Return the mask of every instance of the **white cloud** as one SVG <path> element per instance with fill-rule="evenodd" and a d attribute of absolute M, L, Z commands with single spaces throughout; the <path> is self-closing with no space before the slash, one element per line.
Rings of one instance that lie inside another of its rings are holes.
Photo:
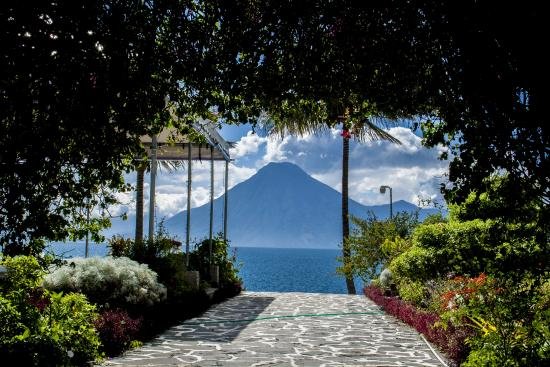
<path fill-rule="evenodd" d="M 382 141 L 359 143 L 352 141 L 350 145 L 350 161 L 349 184 L 350 197 L 366 205 L 388 203 L 389 197 L 379 193 L 380 184 L 392 186 L 394 201 L 401 200 L 416 202 L 419 195 L 425 198 L 440 198 L 439 187 L 441 176 L 447 172 L 448 164 L 437 159 L 443 147 L 428 149 L 421 146 L 421 138 L 415 135 L 409 128 L 394 127 L 386 130 L 401 141 L 402 146 Z M 342 140 L 339 129 L 332 129 L 325 134 L 310 134 L 302 137 L 286 136 L 282 139 L 273 137 L 267 138 L 249 132 L 239 140 L 236 146 L 231 149 L 231 155 L 234 160 L 229 166 L 229 184 L 230 188 L 254 175 L 258 169 L 270 162 L 288 161 L 298 165 L 315 178 L 341 192 L 341 168 Z M 159 217 L 170 216 L 186 208 L 187 192 L 187 166 L 173 173 L 160 173 L 158 177 L 156 206 Z M 195 161 L 193 167 L 192 207 L 208 203 L 210 196 L 210 161 L 199 162 Z M 215 162 L 215 197 L 222 195 L 224 190 L 224 162 Z M 134 192 L 120 197 L 127 203 L 116 210 L 129 210 L 130 215 L 135 212 Z M 146 177 L 146 187 L 144 191 L 147 211 L 149 191 Z M 127 176 L 130 182 L 135 182 L 135 174 Z"/>
<path fill-rule="evenodd" d="M 246 136 L 244 136 L 236 143 L 235 147 L 230 149 L 230 154 L 232 158 L 237 159 L 245 156 L 249 154 L 257 153 L 260 147 L 267 142 L 267 138 L 259 136 L 251 131 L 249 131 Z"/>
<path fill-rule="evenodd" d="M 254 175 L 257 171 L 257 169 L 243 166 L 238 166 L 234 164 L 229 164 L 229 188 L 230 188 L 241 182 L 242 182 Z"/>
<path fill-rule="evenodd" d="M 156 215 L 160 217 L 164 217 L 168 218 L 174 215 L 183 209 L 186 204 L 186 194 L 168 193 L 157 192 L 155 196 Z"/>
<path fill-rule="evenodd" d="M 438 187 L 438 179 L 441 175 L 442 171 L 440 167 L 435 167 L 427 169 L 424 167 L 412 166 L 414 167 L 385 168 L 377 169 L 357 169 L 350 172 L 350 196 L 361 203 L 369 205 L 387 203 L 389 199 L 388 195 L 383 195 L 379 193 L 379 186 L 384 185 L 392 187 L 394 200 L 404 200 L 415 203 L 418 203 L 418 196 L 435 198 L 439 196 Z"/>
<path fill-rule="evenodd" d="M 289 143 L 291 139 L 297 139 L 286 135 L 283 139 L 276 137 L 270 137 L 267 141 L 266 152 L 263 158 L 264 163 L 285 161 L 289 160 L 289 152 L 285 151 L 285 146 Z"/>
<path fill-rule="evenodd" d="M 412 154 L 416 153 L 423 148 L 421 142 L 421 138 L 412 133 L 410 129 L 402 127 L 393 127 L 388 130 L 389 134 L 398 139 L 402 144 L 387 144 L 388 147 L 394 148 L 401 151 Z"/>

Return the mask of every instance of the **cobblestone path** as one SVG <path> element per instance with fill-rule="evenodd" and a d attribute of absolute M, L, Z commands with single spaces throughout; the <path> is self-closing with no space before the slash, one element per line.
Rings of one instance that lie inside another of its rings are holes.
<path fill-rule="evenodd" d="M 163 334 L 140 348 L 129 352 L 123 356 L 104 362 L 105 366 L 312 366 L 443 366 L 416 331 L 380 311 L 378 307 L 364 296 L 300 293 L 244 292 L 239 296 L 215 306 L 200 317 L 189 320 L 168 330 Z"/>

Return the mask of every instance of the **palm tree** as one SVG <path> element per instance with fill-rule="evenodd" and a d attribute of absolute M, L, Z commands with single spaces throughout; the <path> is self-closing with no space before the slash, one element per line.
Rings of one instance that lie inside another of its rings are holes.
<path fill-rule="evenodd" d="M 350 262 L 351 253 L 349 247 L 348 241 L 350 229 L 349 222 L 349 209 L 348 204 L 349 200 L 348 187 L 349 159 L 349 141 L 352 137 L 358 141 L 362 142 L 370 140 L 383 140 L 398 144 L 402 143 L 386 131 L 379 125 L 382 119 L 364 118 L 359 120 L 350 118 L 347 112 L 335 119 L 342 127 L 342 194 L 342 258 L 344 266 Z M 293 115 L 298 119 L 277 119 L 277 122 L 270 121 L 269 129 L 271 134 L 276 134 L 281 136 L 287 134 L 300 135 L 304 135 L 326 130 L 334 124 L 323 122 L 318 119 L 310 120 L 301 116 Z M 354 280 L 352 274 L 346 275 L 346 285 L 349 294 L 356 294 Z M 379 124 L 372 122 L 376 120 Z"/>
<path fill-rule="evenodd" d="M 144 201 L 144 176 L 147 166 L 144 162 L 140 162 L 136 167 L 137 178 L 136 181 L 136 218 L 135 239 L 135 243 L 139 243 L 143 241 L 143 230 L 144 222 L 143 224 Z"/>
<path fill-rule="evenodd" d="M 137 176 L 136 183 L 136 219 L 135 242 L 138 243 L 143 241 L 144 215 L 144 176 L 146 171 L 150 169 L 150 162 L 141 160 L 136 165 L 136 172 Z M 184 166 L 183 161 L 174 161 L 160 160 L 156 162 L 160 165 L 158 167 L 160 171 L 164 170 L 167 172 L 173 172 Z"/>

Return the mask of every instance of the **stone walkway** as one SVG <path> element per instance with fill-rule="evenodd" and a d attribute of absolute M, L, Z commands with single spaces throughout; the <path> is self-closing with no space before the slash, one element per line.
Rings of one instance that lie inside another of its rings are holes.
<path fill-rule="evenodd" d="M 162 335 L 140 348 L 129 352 L 123 356 L 104 362 L 105 366 L 312 366 L 443 366 L 420 335 L 412 329 L 380 311 L 378 307 L 364 296 L 299 293 L 244 292 L 241 295 L 215 306 L 200 317 L 185 322 L 168 330 Z"/>

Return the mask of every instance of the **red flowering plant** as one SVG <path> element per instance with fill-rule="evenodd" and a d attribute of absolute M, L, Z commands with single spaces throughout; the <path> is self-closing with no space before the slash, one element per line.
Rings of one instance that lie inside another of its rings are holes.
<path fill-rule="evenodd" d="M 99 318 L 95 320 L 94 324 L 97 331 L 103 344 L 105 352 L 110 356 L 116 355 L 128 348 L 137 336 L 140 331 L 142 325 L 143 317 L 133 318 L 123 309 L 107 309 L 102 311 Z"/>
<path fill-rule="evenodd" d="M 497 294 L 498 290 L 495 286 L 493 278 L 488 278 L 484 272 L 478 276 L 473 278 L 461 276 L 457 276 L 451 279 L 447 284 L 446 290 L 440 295 L 439 304 L 440 313 L 443 325 L 466 326 L 478 331 L 478 335 L 485 335 L 497 331 L 497 328 L 483 312 L 477 312 L 479 309 L 478 305 L 485 303 L 489 296 Z"/>
<path fill-rule="evenodd" d="M 457 310 L 460 306 L 465 304 L 474 297 L 481 297 L 480 291 L 482 287 L 486 285 L 487 281 L 487 274 L 481 273 L 478 277 L 472 278 L 457 276 L 451 279 L 447 284 L 446 290 L 440 295 L 440 308 L 442 312 Z"/>
<path fill-rule="evenodd" d="M 475 278 L 455 278 L 449 282 L 450 287 L 456 287 L 441 294 L 441 325 L 445 327 L 456 327 L 465 326 L 476 332 L 465 340 L 472 350 L 464 366 L 470 367 L 482 365 L 502 365 L 502 361 L 522 361 L 517 365 L 534 366 L 548 365 L 550 358 L 547 327 L 550 316 L 549 308 L 537 309 L 536 305 L 540 304 L 543 297 L 544 291 L 535 278 L 527 276 L 523 279 L 512 279 L 498 278 L 482 274 Z M 496 364 L 487 364 L 491 360 Z"/>
<path fill-rule="evenodd" d="M 373 285 L 364 288 L 365 295 L 382 308 L 386 312 L 411 326 L 424 335 L 426 339 L 438 346 L 447 356 L 457 364 L 459 364 L 466 359 L 470 351 L 469 347 L 465 342 L 473 333 L 471 328 L 467 326 L 461 326 L 447 325 L 441 322 L 439 315 L 436 312 L 423 310 L 417 308 L 411 304 L 397 297 L 385 296 L 382 289 Z"/>
<path fill-rule="evenodd" d="M 50 297 L 45 289 L 41 287 L 37 287 L 30 290 L 27 295 L 28 299 L 28 303 L 33 306 L 41 312 L 43 312 L 51 303 Z"/>

